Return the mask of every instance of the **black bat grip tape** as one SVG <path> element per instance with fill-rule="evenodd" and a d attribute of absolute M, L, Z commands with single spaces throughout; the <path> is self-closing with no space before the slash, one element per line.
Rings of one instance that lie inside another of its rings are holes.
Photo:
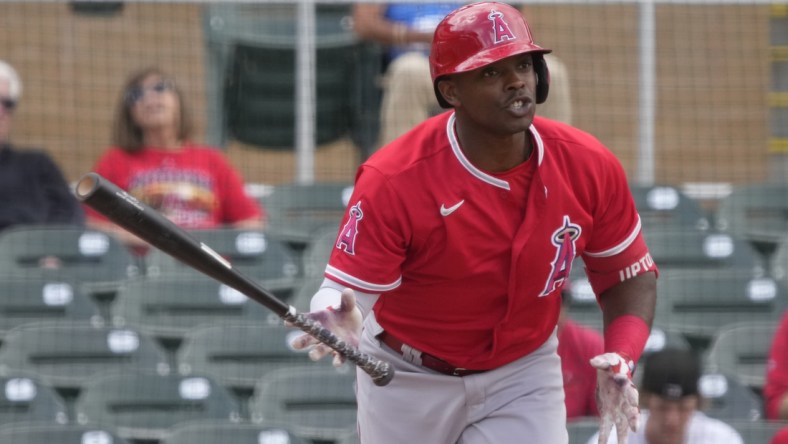
<path fill-rule="evenodd" d="M 369 375 L 377 386 L 384 386 L 388 384 L 394 376 L 394 369 L 389 363 L 377 359 L 354 348 L 315 321 L 299 313 L 293 314 L 292 312 L 286 314 L 283 318 L 288 322 L 314 337 L 334 350 L 356 365 Z"/>

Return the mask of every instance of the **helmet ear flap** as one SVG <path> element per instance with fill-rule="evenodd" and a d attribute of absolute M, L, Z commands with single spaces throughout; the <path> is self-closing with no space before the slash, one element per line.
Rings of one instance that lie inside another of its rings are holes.
<path fill-rule="evenodd" d="M 550 80 L 549 71 L 543 54 L 534 54 L 533 59 L 534 69 L 537 75 L 536 96 L 536 103 L 540 104 L 545 102 L 548 96 Z"/>

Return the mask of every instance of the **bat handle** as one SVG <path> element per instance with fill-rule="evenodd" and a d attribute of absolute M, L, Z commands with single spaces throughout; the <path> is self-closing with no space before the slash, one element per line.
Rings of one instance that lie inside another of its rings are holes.
<path fill-rule="evenodd" d="M 361 352 L 344 341 L 325 328 L 317 322 L 300 313 L 296 313 L 291 306 L 291 310 L 283 316 L 284 320 L 299 328 L 319 340 L 323 343 L 339 353 L 360 368 L 370 376 L 375 384 L 379 386 L 385 386 L 391 381 L 394 375 L 394 369 L 389 363 L 377 359 L 365 353 Z"/>

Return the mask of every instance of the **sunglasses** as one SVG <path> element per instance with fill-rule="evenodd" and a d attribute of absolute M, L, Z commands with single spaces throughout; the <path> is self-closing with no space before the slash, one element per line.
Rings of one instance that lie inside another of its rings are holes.
<path fill-rule="evenodd" d="M 174 84 L 169 80 L 162 80 L 149 87 L 135 86 L 128 90 L 125 96 L 125 100 L 127 104 L 134 104 L 143 99 L 148 92 L 155 92 L 158 96 L 168 91 L 172 91 L 174 88 Z"/>
<path fill-rule="evenodd" d="M 14 100 L 9 98 L 3 98 L 1 99 L 0 100 L 0 105 L 7 111 L 13 111 L 18 103 Z"/>

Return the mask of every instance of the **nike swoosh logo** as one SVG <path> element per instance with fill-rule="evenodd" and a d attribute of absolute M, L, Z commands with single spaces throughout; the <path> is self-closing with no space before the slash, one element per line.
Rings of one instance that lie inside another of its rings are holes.
<path fill-rule="evenodd" d="M 450 207 L 446 208 L 444 204 L 441 205 L 440 212 L 443 217 L 447 216 L 451 214 L 455 211 L 462 205 L 464 204 L 464 200 L 461 200 L 461 201 L 454 205 Z"/>

